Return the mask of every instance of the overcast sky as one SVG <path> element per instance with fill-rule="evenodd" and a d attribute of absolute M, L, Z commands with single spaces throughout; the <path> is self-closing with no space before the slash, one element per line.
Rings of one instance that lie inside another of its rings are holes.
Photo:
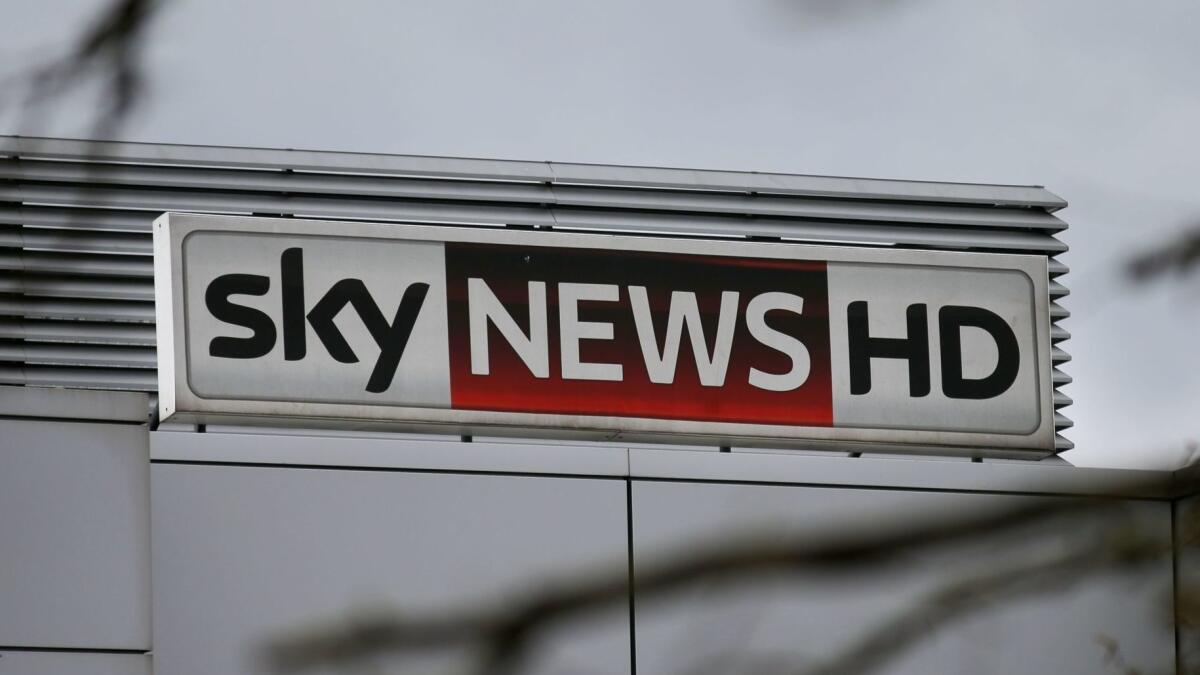
<path fill-rule="evenodd" d="M 396 2 L 264 0 L 166 0 L 147 51 L 150 89 L 123 133 L 128 140 L 672 166 L 912 179 L 1040 184 L 1068 200 L 1069 287 L 1071 375 L 1073 463 L 1116 466 L 1175 466 L 1200 432 L 1200 274 L 1141 289 L 1124 281 L 1120 269 L 1127 256 L 1200 221 L 1200 38 L 1200 3 L 1193 0 L 979 0 L 607 0 L 601 3 L 542 0 Z M 0 28 L 0 73 L 10 73 L 59 53 L 103 0 L 7 0 Z M 33 126 L 0 112 L 0 131 L 86 137 L 93 108 L 82 96 Z"/>

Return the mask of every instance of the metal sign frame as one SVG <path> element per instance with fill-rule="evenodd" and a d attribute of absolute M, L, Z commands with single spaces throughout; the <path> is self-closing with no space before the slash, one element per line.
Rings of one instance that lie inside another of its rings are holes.
<path fill-rule="evenodd" d="M 1055 440 L 1047 264 L 1045 256 L 891 249 L 732 240 L 694 239 L 491 228 L 367 223 L 168 213 L 153 223 L 160 419 L 181 422 L 376 429 L 478 435 L 573 438 L 609 441 L 653 442 L 1001 457 L 1042 457 L 1053 454 Z M 188 378 L 184 297 L 183 242 L 195 232 L 248 232 L 267 234 L 439 242 L 457 242 L 615 251 L 643 251 L 691 255 L 919 266 L 923 267 L 1021 271 L 1031 283 L 1039 421 L 1027 435 L 914 429 L 774 425 L 650 418 L 479 411 L 459 409 L 202 397 L 194 390 Z"/>

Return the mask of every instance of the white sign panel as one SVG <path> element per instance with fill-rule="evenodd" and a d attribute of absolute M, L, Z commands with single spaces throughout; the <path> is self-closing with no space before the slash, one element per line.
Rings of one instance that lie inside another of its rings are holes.
<path fill-rule="evenodd" d="M 168 214 L 154 225 L 162 418 L 275 423 L 382 425 L 386 428 L 712 442 L 728 444 L 1016 456 L 1054 452 L 1046 262 L 1042 257 L 639 237 L 512 230 Z"/>

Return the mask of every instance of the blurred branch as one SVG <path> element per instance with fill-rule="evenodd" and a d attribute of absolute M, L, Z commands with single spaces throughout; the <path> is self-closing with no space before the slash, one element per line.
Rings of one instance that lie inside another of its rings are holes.
<path fill-rule="evenodd" d="M 1128 663 L 1122 653 L 1119 642 L 1110 636 L 1106 635 L 1099 635 L 1096 639 L 1097 643 L 1101 645 L 1105 652 L 1104 659 L 1105 665 L 1111 666 L 1115 668 L 1123 675 L 1142 675 L 1141 671 Z"/>
<path fill-rule="evenodd" d="M 1051 518 L 1083 513 L 1105 516 L 1109 526 L 1094 545 L 1075 549 L 1062 556 L 950 583 L 911 610 L 881 625 L 829 664 L 808 672 L 843 675 L 868 672 L 915 643 L 935 627 L 995 602 L 1056 587 L 1092 573 L 1129 566 L 1169 553 L 1170 544 L 1140 535 L 1134 521 L 1119 517 L 1119 504 L 1108 500 L 1045 498 L 978 515 L 952 513 L 880 532 L 846 526 L 833 536 L 796 540 L 759 537 L 721 540 L 700 548 L 688 547 L 637 570 L 632 581 L 639 597 L 656 597 L 702 582 L 750 581 L 768 572 L 843 573 L 861 569 L 879 570 L 918 552 L 1004 534 L 1015 534 Z M 545 586 L 534 597 L 511 602 L 492 609 L 473 608 L 440 616 L 408 618 L 397 616 L 358 621 L 341 627 L 325 627 L 279 639 L 265 650 L 267 665 L 277 672 L 294 672 L 320 666 L 345 665 L 388 652 L 462 646 L 483 646 L 484 654 L 477 673 L 513 673 L 521 663 L 533 635 L 551 624 L 625 600 L 630 582 L 626 569 L 613 570 Z"/>
<path fill-rule="evenodd" d="M 96 120 L 94 134 L 95 138 L 110 138 L 141 97 L 145 80 L 140 50 L 152 16 L 162 4 L 161 0 L 112 0 L 100 15 L 76 40 L 74 46 L 65 56 L 33 70 L 27 77 L 27 106 L 36 109 L 48 101 L 62 96 L 94 76 L 105 80 L 108 100 Z"/>
<path fill-rule="evenodd" d="M 818 675 L 859 675 L 872 672 L 893 658 L 921 643 L 922 639 L 954 620 L 973 612 L 1041 592 L 1062 591 L 1096 573 L 1132 567 L 1157 559 L 1170 551 L 1169 543 L 1142 533 L 1133 524 L 1125 524 L 1101 538 L 1095 544 L 1057 556 L 965 578 L 946 585 L 874 629 L 826 666 L 802 672 Z"/>
<path fill-rule="evenodd" d="M 1200 262 L 1200 227 L 1194 227 L 1166 242 L 1132 257 L 1127 264 L 1126 272 L 1133 281 L 1143 283 L 1155 281 L 1169 274 L 1185 274 L 1194 269 Z"/>

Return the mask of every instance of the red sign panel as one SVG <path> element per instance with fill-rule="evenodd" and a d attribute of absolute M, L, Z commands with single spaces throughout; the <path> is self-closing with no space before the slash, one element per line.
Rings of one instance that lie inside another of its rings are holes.
<path fill-rule="evenodd" d="M 446 257 L 452 408 L 821 426 L 833 424 L 825 262 L 574 249 L 547 250 L 478 244 L 446 244 Z M 547 373 L 538 378 L 491 320 L 487 322 L 488 374 L 472 374 L 472 338 L 468 278 L 481 279 L 526 335 L 530 335 L 530 282 L 544 283 L 545 299 L 534 294 L 535 312 L 547 317 Z M 746 312 L 757 297 L 779 298 L 778 293 L 802 299 L 802 313 L 757 305 L 749 316 L 762 317 L 766 325 L 754 331 L 777 341 L 803 345 L 792 353 L 807 352 L 807 377 L 794 389 L 775 391 L 751 385 L 751 371 L 783 377 L 805 364 L 754 337 Z M 566 336 L 577 345 L 580 364 L 603 366 L 590 371 L 612 379 L 563 378 L 563 354 L 562 283 L 567 288 L 585 337 Z M 593 292 L 577 300 L 577 286 Z"/>

